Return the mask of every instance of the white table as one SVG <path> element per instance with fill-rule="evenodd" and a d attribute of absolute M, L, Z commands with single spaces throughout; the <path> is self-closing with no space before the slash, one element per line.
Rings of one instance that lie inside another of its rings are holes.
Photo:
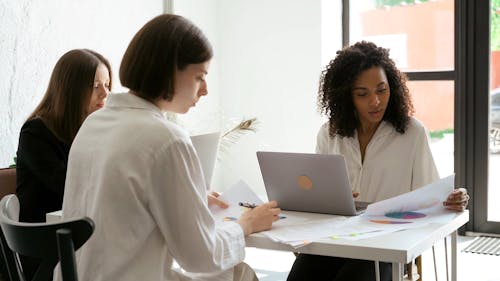
<path fill-rule="evenodd" d="M 62 214 L 62 210 L 58 210 L 58 211 L 51 212 L 46 214 L 46 221 L 47 223 L 52 222 L 60 222 L 61 220 Z"/>
<path fill-rule="evenodd" d="M 392 262 L 393 280 L 402 280 L 404 272 L 403 266 L 419 256 L 437 242 L 451 234 L 451 281 L 457 281 L 457 229 L 469 221 L 469 212 L 467 210 L 456 215 L 453 219 L 446 223 L 434 223 L 419 228 L 415 228 L 366 239 L 358 240 L 346 240 L 340 239 L 336 240 L 328 239 L 319 240 L 297 249 L 291 246 L 273 241 L 264 235 L 258 233 L 250 235 L 246 239 L 246 246 L 258 248 L 294 252 L 300 251 L 302 253 L 341 257 L 356 259 L 372 260 L 382 262 Z M 62 213 L 61 210 L 46 214 L 46 222 L 55 222 L 60 221 Z"/>
<path fill-rule="evenodd" d="M 298 249 L 282 243 L 275 242 L 262 234 L 252 234 L 246 238 L 246 243 L 247 247 L 277 250 L 331 256 L 387 262 L 392 263 L 392 275 L 393 280 L 402 280 L 404 272 L 403 266 L 419 256 L 437 242 L 451 234 L 451 281 L 457 281 L 457 229 L 469 221 L 469 213 L 467 209 L 466 211 L 459 213 L 451 220 L 447 223 L 434 223 L 418 228 L 405 230 L 371 238 L 359 240 L 325 239 L 311 243 Z"/>

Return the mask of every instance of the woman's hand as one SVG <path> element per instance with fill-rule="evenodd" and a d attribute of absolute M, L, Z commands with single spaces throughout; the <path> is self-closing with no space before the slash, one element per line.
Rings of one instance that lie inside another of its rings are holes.
<path fill-rule="evenodd" d="M 243 229 L 245 236 L 255 232 L 258 232 L 270 229 L 272 227 L 272 223 L 279 219 L 279 215 L 281 211 L 278 207 L 277 201 L 270 201 L 272 202 L 265 203 L 258 206 L 243 213 L 237 221 Z"/>
<path fill-rule="evenodd" d="M 221 195 L 219 193 L 215 192 L 211 192 L 207 195 L 208 199 L 208 206 L 215 205 L 216 205 L 221 208 L 224 209 L 228 208 L 228 204 L 225 202 L 217 198 Z"/>
<path fill-rule="evenodd" d="M 451 210 L 460 211 L 464 211 L 466 208 L 468 204 L 469 198 L 470 198 L 465 188 L 458 188 L 460 189 L 456 189 L 447 197 L 447 201 L 443 202 L 443 204 L 447 209 Z"/>

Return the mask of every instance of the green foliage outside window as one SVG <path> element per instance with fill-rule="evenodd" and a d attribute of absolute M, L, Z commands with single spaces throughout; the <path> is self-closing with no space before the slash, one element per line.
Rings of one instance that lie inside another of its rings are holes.
<path fill-rule="evenodd" d="M 491 47 L 491 51 L 500 50 L 500 0 L 491 0 L 491 22 L 490 33 Z"/>
<path fill-rule="evenodd" d="M 440 139 L 444 138 L 444 135 L 447 134 L 452 134 L 454 133 L 454 129 L 450 128 L 448 128 L 443 130 L 431 131 L 430 133 L 430 137 L 433 139 Z"/>
<path fill-rule="evenodd" d="M 9 166 L 9 168 L 16 168 L 17 161 L 17 157 L 14 157 L 13 159 L 14 163 Z M 1 281 L 1 277 L 0 279 Z"/>
<path fill-rule="evenodd" d="M 412 4 L 416 4 L 424 2 L 428 2 L 430 0 L 376 0 L 376 7 L 386 7 L 399 6 Z"/>

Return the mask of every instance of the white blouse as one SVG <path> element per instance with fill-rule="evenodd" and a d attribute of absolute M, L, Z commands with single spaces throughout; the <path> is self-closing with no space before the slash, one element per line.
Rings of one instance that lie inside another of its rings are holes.
<path fill-rule="evenodd" d="M 233 280 L 233 267 L 243 261 L 245 243 L 243 229 L 235 222 L 216 224 L 207 206 L 207 193 L 199 159 L 186 132 L 166 119 L 163 114 L 155 105 L 131 94 L 109 95 L 106 107 L 92 114 L 86 119 L 72 145 L 69 158 L 63 205 L 63 219 L 88 216 L 95 222 L 95 232 L 77 253 L 77 267 L 80 280 L 104 281 L 113 280 L 127 281 L 152 280 Z M 179 270 L 172 269 L 173 259 L 183 268 Z"/>
<path fill-rule="evenodd" d="M 357 130 L 353 137 L 344 137 L 337 135 L 331 138 L 328 129 L 328 122 L 321 127 L 318 134 L 316 152 L 323 154 L 341 154 L 345 157 L 350 181 L 353 191 L 361 193 L 356 200 L 370 202 L 375 202 L 396 196 L 410 191 L 439 179 L 438 173 L 429 145 L 429 141 L 425 127 L 415 118 L 411 118 L 404 134 L 398 133 L 390 123 L 382 121 L 366 148 L 364 162 L 362 162 Z"/>

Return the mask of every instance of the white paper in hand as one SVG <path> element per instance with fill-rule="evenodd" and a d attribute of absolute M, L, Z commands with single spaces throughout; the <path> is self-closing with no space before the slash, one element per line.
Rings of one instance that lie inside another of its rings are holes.
<path fill-rule="evenodd" d="M 216 221 L 218 222 L 235 220 L 239 218 L 244 210 L 244 208 L 238 205 L 239 202 L 243 202 L 258 205 L 262 204 L 263 202 L 251 189 L 244 181 L 240 180 L 219 196 L 219 199 L 227 203 L 230 207 L 223 209 L 215 205 L 209 207 Z"/>
<path fill-rule="evenodd" d="M 397 212 L 405 212 L 436 208 L 446 211 L 442 205 L 442 203 L 453 190 L 454 186 L 454 174 L 434 182 L 410 192 L 398 196 L 374 203 L 369 205 L 364 215 L 367 216 L 382 216 L 388 213 Z"/>

